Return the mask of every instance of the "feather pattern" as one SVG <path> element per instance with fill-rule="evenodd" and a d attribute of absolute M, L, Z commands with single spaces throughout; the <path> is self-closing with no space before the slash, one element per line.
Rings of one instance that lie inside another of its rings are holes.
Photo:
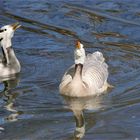
<path fill-rule="evenodd" d="M 96 93 L 97 91 L 97 93 L 102 91 L 104 87 L 107 83 L 108 73 L 108 66 L 105 62 L 105 58 L 104 58 L 102 53 L 97 51 L 92 54 L 88 54 L 83 67 L 83 71 L 82 75 L 83 81 L 87 83 L 89 87 L 89 88 L 93 89 L 93 87 Z"/>

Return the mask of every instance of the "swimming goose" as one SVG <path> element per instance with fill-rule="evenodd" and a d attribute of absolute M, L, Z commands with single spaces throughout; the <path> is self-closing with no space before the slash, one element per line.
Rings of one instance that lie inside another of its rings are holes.
<path fill-rule="evenodd" d="M 76 47 L 76 48 L 74 52 L 75 64 L 76 65 L 71 66 L 66 72 L 63 77 L 59 87 L 60 93 L 63 95 L 75 97 L 81 97 L 93 95 L 99 95 L 105 92 L 110 85 L 109 85 L 107 81 L 108 75 L 108 66 L 105 62 L 105 58 L 104 58 L 102 53 L 98 51 L 95 52 L 91 54 L 85 55 L 85 50 L 83 44 L 78 41 L 77 40 Z"/>
<path fill-rule="evenodd" d="M 19 73 L 21 69 L 20 63 L 19 62 L 12 47 L 12 43 L 11 40 L 14 34 L 14 31 L 22 25 L 19 25 L 19 23 L 16 23 L 14 24 L 4 26 L 1 28 L 0 29 L 0 43 L 2 50 L 4 58 L 4 60 L 1 60 L 0 65 L 0 77 L 8 76 L 12 74 Z"/>

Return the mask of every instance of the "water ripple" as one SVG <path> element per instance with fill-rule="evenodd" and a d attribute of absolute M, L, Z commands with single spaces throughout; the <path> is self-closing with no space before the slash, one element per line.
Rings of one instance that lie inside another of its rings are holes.
<path fill-rule="evenodd" d="M 83 139 L 107 140 L 111 139 L 115 140 L 122 139 L 133 139 L 140 138 L 139 132 L 140 126 L 139 114 L 140 102 L 139 94 L 140 86 L 140 78 L 139 74 L 140 68 L 140 45 L 139 34 L 140 30 L 139 1 L 132 2 L 131 0 L 118 1 L 96 0 L 81 1 L 53 0 L 41 0 L 39 3 L 38 0 L 30 0 L 26 1 L 22 0 L 15 0 L 13 5 L 13 1 L 0 1 L 0 10 L 1 26 L 13 22 L 19 22 L 22 26 L 20 30 L 17 30 L 13 39 L 13 46 L 22 66 L 22 70 L 20 76 L 11 78 L 1 79 L 0 92 L 0 139 L 11 140 L 19 139 L 22 140 L 28 139 L 33 140 L 43 139 L 41 140 L 51 139 L 55 140 L 70 139 L 74 139 L 73 134 L 76 128 L 76 122 L 72 108 L 82 109 L 85 121 L 85 135 Z M 65 99 L 59 95 L 58 87 L 62 76 L 66 69 L 73 64 L 73 53 L 75 42 L 79 38 L 84 45 L 87 53 L 90 53 L 96 51 L 101 51 L 104 55 L 109 66 L 109 82 L 115 87 L 111 90 L 107 92 L 110 94 L 105 94 L 99 102 L 94 101 L 97 98 L 85 99 L 71 99 L 65 103 Z"/>

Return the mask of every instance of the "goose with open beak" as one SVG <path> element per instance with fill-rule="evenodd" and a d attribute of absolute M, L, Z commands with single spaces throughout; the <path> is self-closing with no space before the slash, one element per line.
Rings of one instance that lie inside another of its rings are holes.
<path fill-rule="evenodd" d="M 98 51 L 95 52 L 91 54 L 85 55 L 85 50 L 83 45 L 79 40 L 76 44 L 76 47 L 74 53 L 75 64 L 67 70 L 63 77 L 59 87 L 60 93 L 63 95 L 74 97 L 82 97 L 94 95 L 99 95 L 104 93 L 110 85 L 109 85 L 107 81 L 108 77 L 108 66 L 105 62 L 105 58 L 104 58 L 102 53 Z"/>
<path fill-rule="evenodd" d="M 12 74 L 15 74 L 20 72 L 21 68 L 20 62 L 18 60 L 16 56 L 13 48 L 12 47 L 12 38 L 14 35 L 15 30 L 19 28 L 21 25 L 19 23 L 15 23 L 13 24 L 4 26 L 1 28 L 0 29 L 0 44 L 1 46 L 4 59 L 4 60 L 0 62 L 0 77 L 3 77 L 8 76 Z"/>

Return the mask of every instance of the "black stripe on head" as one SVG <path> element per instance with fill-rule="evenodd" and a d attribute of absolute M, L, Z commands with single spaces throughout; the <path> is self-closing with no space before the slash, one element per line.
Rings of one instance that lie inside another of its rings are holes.
<path fill-rule="evenodd" d="M 3 57 L 3 62 L 6 63 L 7 63 L 6 57 L 3 47 L 1 47 L 3 55 L 4 59 Z"/>
<path fill-rule="evenodd" d="M 0 41 L 4 40 L 2 39 L 4 38 L 0 38 Z"/>
<path fill-rule="evenodd" d="M 3 32 L 5 31 L 0 29 L 0 33 Z"/>

